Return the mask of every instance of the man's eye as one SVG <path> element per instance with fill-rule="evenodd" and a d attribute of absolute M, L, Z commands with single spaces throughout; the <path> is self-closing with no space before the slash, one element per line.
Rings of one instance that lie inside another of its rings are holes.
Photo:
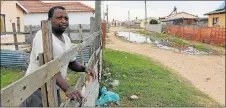
<path fill-rule="evenodd" d="M 61 17 L 57 17 L 55 18 L 61 20 L 63 18 Z"/>

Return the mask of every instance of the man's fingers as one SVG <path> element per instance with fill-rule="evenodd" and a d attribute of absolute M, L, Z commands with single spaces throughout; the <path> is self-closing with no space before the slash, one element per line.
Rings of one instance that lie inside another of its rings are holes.
<path fill-rule="evenodd" d="M 70 98 L 72 98 L 74 97 L 70 94 L 65 95 Z"/>
<path fill-rule="evenodd" d="M 79 99 L 77 95 L 73 92 L 73 93 L 70 94 L 72 95 L 74 100 L 78 100 L 79 102 Z"/>

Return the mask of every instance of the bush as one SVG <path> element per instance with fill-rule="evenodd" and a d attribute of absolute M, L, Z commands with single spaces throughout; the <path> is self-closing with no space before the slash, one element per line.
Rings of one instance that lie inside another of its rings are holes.
<path fill-rule="evenodd" d="M 150 20 L 149 24 L 158 24 L 158 21 L 154 19 Z"/>

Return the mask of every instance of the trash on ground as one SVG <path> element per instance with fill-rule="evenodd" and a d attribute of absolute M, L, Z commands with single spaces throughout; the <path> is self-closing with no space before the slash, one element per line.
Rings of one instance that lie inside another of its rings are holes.
<path fill-rule="evenodd" d="M 114 81 L 110 84 L 114 87 L 115 87 L 119 85 L 119 80 L 112 80 Z"/>
<path fill-rule="evenodd" d="M 118 105 L 119 105 L 119 101 L 120 99 L 119 94 L 113 93 L 115 92 L 108 91 L 106 87 L 103 87 L 101 90 L 101 94 L 100 98 L 96 101 L 96 105 L 99 106 L 107 106 L 111 103 L 113 102 L 114 103 Z"/>
<path fill-rule="evenodd" d="M 130 98 L 134 100 L 134 99 L 138 99 L 138 96 L 134 95 L 133 94 Z"/>

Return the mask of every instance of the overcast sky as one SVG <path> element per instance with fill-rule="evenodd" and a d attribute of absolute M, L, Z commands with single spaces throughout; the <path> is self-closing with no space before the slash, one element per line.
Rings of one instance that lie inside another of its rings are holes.
<path fill-rule="evenodd" d="M 178 7 L 177 8 L 177 12 L 181 12 L 183 11 L 192 14 L 197 15 L 200 17 L 208 17 L 203 15 L 204 14 L 210 11 L 212 11 L 218 8 L 223 2 L 223 0 L 221 1 L 147 1 L 147 16 L 150 17 L 161 17 L 169 15 L 173 10 L 174 6 Z M 144 5 L 145 7 L 144 1 L 102 1 L 102 14 L 104 10 L 105 12 L 106 10 L 106 6 L 108 3 L 109 21 L 112 21 L 112 19 L 121 20 L 119 21 L 124 21 L 128 19 L 128 11 L 130 11 L 130 20 L 134 20 L 137 16 L 139 20 L 145 17 Z M 93 8 L 95 8 L 95 1 L 79 1 Z"/>

